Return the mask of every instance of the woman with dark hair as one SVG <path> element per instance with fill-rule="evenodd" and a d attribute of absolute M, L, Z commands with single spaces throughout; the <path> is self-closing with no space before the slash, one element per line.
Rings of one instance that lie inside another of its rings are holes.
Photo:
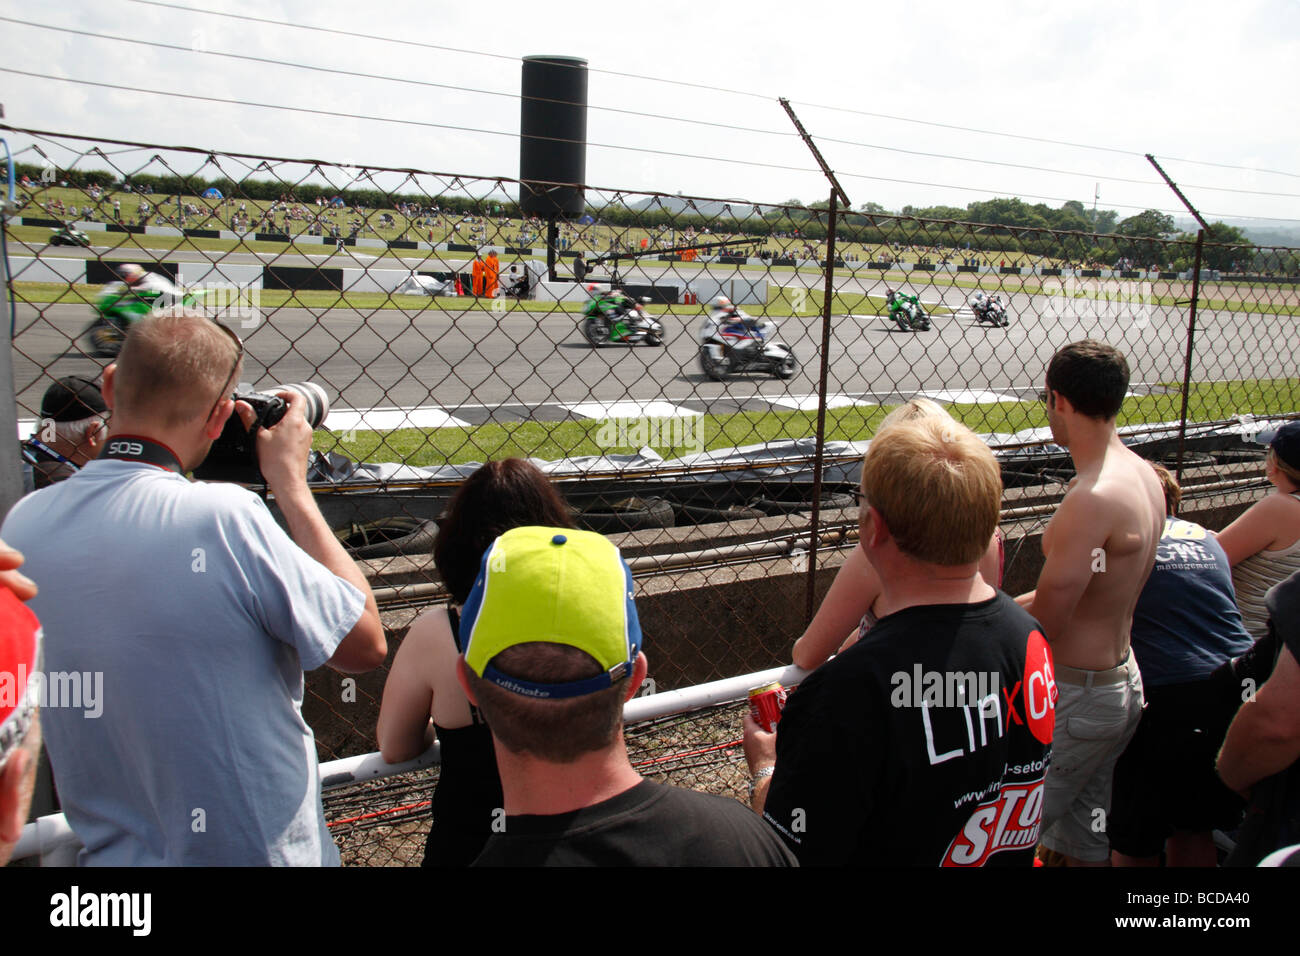
<path fill-rule="evenodd" d="M 469 595 L 484 552 L 500 534 L 519 526 L 573 527 L 569 510 L 542 472 L 521 458 L 486 463 L 467 478 L 451 500 L 440 525 L 433 552 L 435 564 L 451 597 L 451 604 L 422 613 L 410 627 L 397 652 L 384 689 L 377 731 L 382 757 L 391 764 L 415 758 L 431 746 L 435 738 L 441 743 L 441 769 L 433 797 L 433 824 L 426 842 L 424 866 L 466 866 L 476 858 L 491 831 L 492 812 L 504 805 L 490 731 L 462 692 L 456 677 L 456 661 L 460 654 L 458 609 Z"/>

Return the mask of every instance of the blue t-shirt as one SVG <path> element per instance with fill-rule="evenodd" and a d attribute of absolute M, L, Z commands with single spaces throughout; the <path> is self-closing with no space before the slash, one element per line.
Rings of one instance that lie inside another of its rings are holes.
<path fill-rule="evenodd" d="M 1206 679 L 1220 664 L 1248 650 L 1254 641 L 1245 630 L 1235 599 L 1228 557 L 1214 536 L 1203 527 L 1181 519 L 1167 518 L 1151 573 L 1141 593 L 1134 613 L 1131 640 L 1145 686 L 1154 687 Z"/>
<path fill-rule="evenodd" d="M 230 484 L 195 483 L 149 464 L 97 459 L 67 481 L 22 499 L 6 518 L 0 536 L 26 554 L 25 572 L 41 589 L 31 604 L 44 626 L 48 697 L 40 716 L 64 812 L 84 847 L 79 862 L 98 865 L 338 865 L 338 852 L 325 826 L 313 734 L 302 718 L 303 673 L 326 662 L 363 613 L 364 596 L 294 545 L 256 495 Z"/>

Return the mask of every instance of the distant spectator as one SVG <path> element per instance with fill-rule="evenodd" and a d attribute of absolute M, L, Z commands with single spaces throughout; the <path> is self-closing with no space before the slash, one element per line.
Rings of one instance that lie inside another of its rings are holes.
<path fill-rule="evenodd" d="M 1258 440 L 1268 444 L 1263 473 L 1276 491 L 1256 503 L 1218 534 L 1218 539 L 1233 567 L 1233 584 L 1246 628 L 1257 641 L 1267 633 L 1268 614 L 1264 599 L 1268 590 L 1300 570 L 1300 420 L 1260 434 Z"/>

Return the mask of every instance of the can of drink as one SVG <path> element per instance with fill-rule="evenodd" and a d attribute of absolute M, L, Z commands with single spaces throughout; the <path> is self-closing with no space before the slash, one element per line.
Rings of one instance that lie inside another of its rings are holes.
<path fill-rule="evenodd" d="M 787 691 L 778 681 L 748 690 L 750 713 L 757 724 L 767 732 L 774 732 L 787 698 Z"/>

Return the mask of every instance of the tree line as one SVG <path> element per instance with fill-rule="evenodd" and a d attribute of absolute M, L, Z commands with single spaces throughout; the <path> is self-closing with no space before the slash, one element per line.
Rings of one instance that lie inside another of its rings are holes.
<path fill-rule="evenodd" d="M 1192 265 L 1194 234 L 1177 232 L 1173 218 L 1152 208 L 1121 220 L 1115 210 L 1091 210 L 1072 200 L 1055 209 L 1043 203 L 1029 204 L 1017 198 L 998 198 L 957 206 L 904 207 L 896 214 L 871 201 L 838 216 L 837 241 L 935 251 L 952 262 L 972 253 L 1025 252 L 1070 262 L 1112 264 L 1125 259 L 1138 269 L 1152 264 L 1181 271 Z M 377 188 L 338 188 L 306 182 L 294 184 L 273 180 L 143 174 L 122 177 L 102 170 L 59 170 L 58 179 L 76 187 L 126 188 L 155 195 L 199 195 L 213 187 L 227 197 L 271 202 L 284 199 L 308 205 L 340 198 L 346 206 L 380 209 L 407 203 L 428 209 L 434 202 L 443 213 L 523 218 L 517 202 L 445 194 L 432 198 L 422 193 L 390 193 Z M 826 199 L 806 205 L 792 199 L 780 206 L 757 206 L 751 216 L 710 216 L 696 212 L 675 212 L 664 208 L 639 210 L 612 204 L 588 207 L 588 213 L 604 225 L 653 230 L 676 229 L 754 237 L 757 246 L 779 238 L 819 244 L 827 239 L 829 204 Z M 1211 224 L 1203 259 L 1209 268 L 1294 272 L 1294 258 L 1258 250 L 1239 229 L 1218 222 Z M 50 172 L 39 165 L 16 163 L 16 174 L 38 182 L 48 180 Z"/>

